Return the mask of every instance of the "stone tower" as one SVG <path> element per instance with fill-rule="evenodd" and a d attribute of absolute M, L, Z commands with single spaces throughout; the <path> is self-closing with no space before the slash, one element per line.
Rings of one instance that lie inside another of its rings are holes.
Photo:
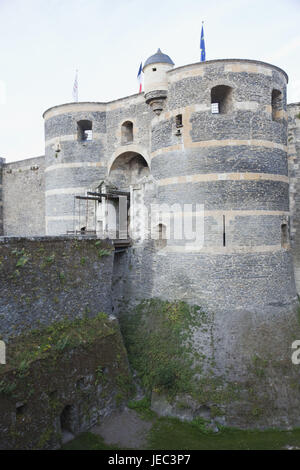
<path fill-rule="evenodd" d="M 153 87 L 145 96 L 146 103 L 151 105 L 148 95 L 162 99 L 159 111 L 153 109 L 150 144 L 151 174 L 156 182 L 155 203 L 172 207 L 174 219 L 179 216 L 184 204 L 193 206 L 195 212 L 197 203 L 204 206 L 204 243 L 202 247 L 196 247 L 187 240 L 166 237 L 165 244 L 155 244 L 151 253 L 145 243 L 144 253 L 129 254 L 131 265 L 135 262 L 139 269 L 128 274 L 126 289 L 128 300 L 138 296 L 143 297 L 147 285 L 149 298 L 178 299 L 202 306 L 210 314 L 211 334 L 200 328 L 195 330 L 194 345 L 200 355 L 207 358 L 210 365 L 213 357 L 215 377 L 223 378 L 226 385 L 238 384 L 242 398 L 232 401 L 226 411 L 228 423 L 244 427 L 252 420 L 254 425 L 267 426 L 299 422 L 299 414 L 293 411 L 294 404 L 299 402 L 294 387 L 298 371 L 291 361 L 291 345 L 299 328 L 296 312 L 296 296 L 289 236 L 289 188 L 287 150 L 287 118 L 286 93 L 287 75 L 281 70 L 269 64 L 245 60 L 215 60 L 165 71 L 169 86 L 163 93 Z M 279 378 L 284 375 L 287 380 L 283 383 Z M 144 69 L 149 74 L 152 69 L 148 66 Z M 266 378 L 258 380 L 260 372 Z"/>
<path fill-rule="evenodd" d="M 47 235 L 65 234 L 74 228 L 74 195 L 84 195 L 88 189 L 98 185 L 104 178 L 106 174 L 106 105 L 101 103 L 73 103 L 52 108 L 44 113 L 45 125 L 45 197 L 46 231 Z M 80 223 L 85 224 L 84 217 Z"/>
<path fill-rule="evenodd" d="M 291 236 L 293 259 L 296 284 L 298 295 L 300 291 L 300 241 L 299 237 L 300 223 L 300 146 L 300 103 L 293 103 L 288 106 L 289 131 L 288 136 L 289 162 L 290 194 L 291 229 Z"/>
<path fill-rule="evenodd" d="M 167 72 L 171 70 L 174 66 L 174 63 L 168 55 L 162 53 L 159 48 L 156 53 L 148 58 L 143 67 L 144 77 L 144 90 L 146 103 L 149 104 L 154 112 L 159 115 L 163 108 L 163 103 L 167 96 L 168 86 L 168 79 Z"/>
<path fill-rule="evenodd" d="M 228 387 L 238 383 L 240 398 L 226 405 L 227 424 L 248 426 L 252 418 L 253 426 L 300 425 L 300 415 L 294 413 L 294 407 L 300 405 L 297 381 L 297 369 L 291 362 L 291 345 L 299 329 L 296 312 L 296 295 L 289 234 L 289 187 L 287 149 L 287 120 L 286 87 L 288 78 L 285 72 L 275 66 L 258 61 L 232 59 L 208 61 L 175 68 L 171 58 L 159 50 L 144 64 L 145 92 L 108 103 L 71 103 L 51 108 L 45 112 L 46 162 L 45 177 L 46 193 L 46 234 L 58 235 L 90 223 L 95 218 L 104 235 L 109 234 L 109 217 L 101 218 L 108 210 L 108 205 L 99 204 L 93 215 L 87 211 L 84 220 L 74 209 L 74 196 L 87 194 L 88 189 L 109 188 L 127 195 L 130 208 L 129 225 L 137 235 L 125 253 L 115 255 L 115 281 L 113 289 L 115 314 L 146 298 L 156 297 L 167 300 L 181 300 L 202 306 L 209 318 L 209 328 L 194 330 L 194 347 L 207 361 L 207 368 Z M 204 239 L 195 245 L 189 237 L 175 235 L 174 220 L 182 220 L 182 211 L 187 208 L 190 216 L 203 215 Z M 257 363 L 263 366 L 263 379 L 257 371 Z M 151 219 L 153 206 L 160 207 Z"/>
<path fill-rule="evenodd" d="M 153 115 L 151 122 L 151 173 L 157 183 L 157 201 L 161 204 L 204 204 L 204 248 L 193 250 L 186 241 L 168 240 L 163 256 L 157 255 L 162 264 L 153 277 L 158 295 L 162 297 L 171 281 L 178 296 L 180 292 L 190 301 L 196 297 L 201 304 L 211 308 L 220 309 L 249 307 L 249 296 L 253 297 L 252 308 L 264 308 L 270 304 L 288 304 L 295 295 L 289 241 L 289 190 L 287 156 L 286 74 L 276 67 L 267 64 L 243 60 L 215 60 L 167 71 L 168 85 L 163 110 L 159 116 Z"/>

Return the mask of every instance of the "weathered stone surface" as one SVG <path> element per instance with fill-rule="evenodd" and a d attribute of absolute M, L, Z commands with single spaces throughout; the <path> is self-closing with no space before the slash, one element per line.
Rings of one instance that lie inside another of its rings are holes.
<path fill-rule="evenodd" d="M 39 238 L 16 238 L 12 239 L 4 238 L 0 239 L 0 280 L 1 286 L 0 309 L 0 334 L 4 339 L 17 335 L 22 332 L 66 318 L 72 319 L 79 318 L 83 316 L 92 317 L 101 312 L 111 314 L 111 284 L 113 264 L 113 256 L 110 252 L 111 244 L 94 240 L 86 240 L 58 237 Z M 100 255 L 103 249 L 107 250 L 108 255 Z"/>
<path fill-rule="evenodd" d="M 91 322 L 87 321 L 71 323 L 61 322 L 54 324 L 47 334 L 51 335 L 45 343 L 45 333 L 44 329 L 36 331 L 35 336 L 25 335 L 8 344 L 7 349 L 7 366 L 1 366 L 0 375 L 0 449 L 10 450 L 25 449 L 58 449 L 66 439 L 88 430 L 99 422 L 102 418 L 121 407 L 130 396 L 132 384 L 131 377 L 128 367 L 126 352 L 124 348 L 117 321 L 104 316 Z M 70 338 L 76 343 L 69 345 L 61 342 Z M 54 337 L 59 338 L 58 331 L 61 331 L 61 340 L 53 344 Z M 16 363 L 16 349 L 18 353 L 18 363 Z M 94 326 L 94 331 L 89 331 Z M 36 353 L 37 359 L 33 358 Z"/>
<path fill-rule="evenodd" d="M 298 390 L 294 393 L 296 366 L 292 366 L 289 357 L 293 333 L 297 334 L 296 295 L 289 235 L 284 239 L 284 232 L 289 224 L 289 199 L 292 208 L 291 234 L 295 239 L 297 231 L 297 182 L 298 178 L 297 147 L 288 142 L 291 163 L 288 174 L 287 133 L 286 74 L 275 66 L 255 61 L 231 60 L 215 60 L 166 71 L 167 94 L 161 114 L 157 116 L 146 103 L 142 94 L 109 103 L 74 103 L 55 107 L 45 112 L 45 192 L 37 190 L 39 202 L 45 194 L 45 234 L 60 235 L 74 228 L 74 197 L 111 178 L 116 187 L 131 191 L 131 207 L 138 199 L 150 210 L 151 204 L 203 204 L 205 213 L 204 224 L 204 245 L 193 249 L 190 240 L 172 238 L 163 245 L 147 238 L 135 240 L 126 253 L 118 253 L 108 267 L 107 286 L 101 284 L 101 279 L 91 279 L 93 261 L 82 269 L 89 280 L 90 296 L 78 290 L 78 297 L 88 304 L 99 284 L 100 302 L 109 309 L 111 301 L 116 313 L 145 299 L 155 297 L 172 300 L 178 299 L 204 307 L 212 322 L 211 336 L 201 331 L 195 331 L 194 345 L 217 363 L 212 367 L 215 377 L 224 370 L 230 379 L 240 384 L 244 395 L 226 409 L 227 422 L 233 425 L 250 426 L 299 424 L 299 416 L 295 411 L 299 405 Z M 211 88 L 220 86 L 231 88 L 225 114 L 214 115 L 211 111 Z M 256 354 L 261 361 L 269 360 L 264 382 L 247 380 Z M 77 138 L 77 124 L 79 120 L 92 120 L 93 140 L 81 142 Z M 12 301 L 13 309 L 4 306 L 10 332 L 16 319 L 14 311 L 27 311 L 21 297 Z M 131 121 L 133 130 L 132 142 L 122 143 L 121 128 L 125 121 Z M 61 292 L 58 304 L 60 316 L 64 306 L 76 308 L 76 301 Z M 14 210 L 9 216 L 6 234 L 20 233 Z M 291 136 L 297 141 L 297 123 L 293 109 L 288 113 Z M 38 220 L 28 219 L 32 225 L 29 234 L 42 232 L 42 213 L 40 209 Z M 258 397 L 265 396 L 256 409 L 246 392 L 252 386 Z M 136 165 L 134 183 L 129 183 L 132 171 L 130 157 L 144 159 L 144 165 Z M 270 359 L 279 349 L 282 354 L 282 367 Z M 34 210 L 34 203 L 25 198 L 26 214 Z M 273 89 L 281 92 L 281 99 L 272 105 Z M 36 317 L 41 306 L 36 298 L 32 304 Z M 49 302 L 46 312 L 53 316 L 55 309 Z M 299 249 L 296 241 L 292 248 L 296 260 Z M 38 274 L 36 283 L 45 283 L 45 278 Z M 289 198 L 289 175 L 294 180 Z M 182 125 L 176 126 L 177 115 L 182 117 Z M 107 292 L 113 276 L 112 295 Z M 106 289 L 107 300 L 102 297 L 102 289 Z M 18 290 L 18 280 L 13 279 Z"/>
<path fill-rule="evenodd" d="M 45 160 L 43 156 L 22 161 L 4 164 L 2 169 L 3 177 L 3 207 L 4 235 L 15 236 L 32 236 L 45 234 Z"/>
<path fill-rule="evenodd" d="M 300 103 L 295 103 L 288 106 L 289 125 L 288 128 L 288 141 L 289 163 L 290 193 L 291 228 L 290 226 L 294 268 L 297 290 L 298 294 L 300 291 L 300 239 L 299 235 L 300 223 L 300 164 Z"/>

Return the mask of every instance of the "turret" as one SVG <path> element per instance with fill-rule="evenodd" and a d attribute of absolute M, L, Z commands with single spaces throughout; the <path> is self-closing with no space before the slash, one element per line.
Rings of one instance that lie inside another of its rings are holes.
<path fill-rule="evenodd" d="M 167 72 L 173 68 L 174 64 L 170 57 L 158 49 L 156 53 L 148 58 L 145 63 L 143 68 L 144 76 L 144 90 L 146 103 L 149 104 L 154 112 L 159 115 L 163 108 L 163 103 L 167 96 L 168 81 Z"/>

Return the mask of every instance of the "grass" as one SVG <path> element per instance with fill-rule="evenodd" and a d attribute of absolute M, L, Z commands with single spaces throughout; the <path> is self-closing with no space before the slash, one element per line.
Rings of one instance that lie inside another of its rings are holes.
<path fill-rule="evenodd" d="M 176 419 L 168 418 L 159 418 L 153 426 L 150 432 L 149 439 L 149 445 L 150 449 L 161 450 L 241 450 L 270 450 L 283 449 L 286 445 L 300 447 L 300 429 L 289 431 L 268 430 L 262 431 L 243 430 L 226 428 L 217 433 L 204 433 L 193 423 L 182 422 Z"/>
<path fill-rule="evenodd" d="M 278 450 L 283 449 L 287 446 L 300 447 L 300 429 L 295 429 L 291 431 L 281 431 L 272 429 L 263 431 L 255 430 L 244 430 L 228 428 L 223 428 L 217 433 L 203 431 L 196 422 L 182 422 L 176 418 L 156 417 L 148 436 L 148 444 L 147 449 L 152 450 Z M 103 438 L 90 432 L 87 432 L 80 435 L 70 442 L 62 447 L 63 450 L 121 450 L 119 447 L 106 445 Z"/>
<path fill-rule="evenodd" d="M 4 373 L 13 368 L 17 368 L 21 371 L 28 368 L 31 362 L 43 358 L 52 354 L 56 354 L 68 349 L 81 345 L 87 345 L 93 342 L 96 338 L 108 336 L 114 333 L 114 328 L 109 321 L 104 313 L 99 313 L 95 318 L 83 318 L 72 320 L 65 320 L 51 324 L 50 326 L 28 332 L 16 338 L 9 343 L 7 365 L 2 367 L 0 374 Z"/>
<path fill-rule="evenodd" d="M 156 417 L 156 415 L 150 408 L 150 399 L 146 397 L 140 400 L 133 400 L 129 401 L 128 406 L 129 408 L 134 410 L 137 412 L 141 419 L 146 420 L 150 420 Z"/>
<path fill-rule="evenodd" d="M 76 438 L 68 443 L 62 446 L 62 450 L 121 450 L 115 446 L 110 446 L 105 444 L 103 438 L 94 434 L 90 432 L 86 432 L 81 434 Z"/>

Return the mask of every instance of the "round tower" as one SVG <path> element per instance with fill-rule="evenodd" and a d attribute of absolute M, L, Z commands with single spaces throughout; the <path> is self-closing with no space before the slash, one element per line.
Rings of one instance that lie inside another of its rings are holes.
<path fill-rule="evenodd" d="M 290 200 L 291 222 L 291 235 L 294 269 L 297 291 L 299 295 L 300 291 L 300 239 L 299 235 L 300 227 L 300 209 L 299 205 L 300 183 L 300 104 L 299 102 L 297 103 L 292 103 L 288 105 L 288 117 L 289 121 L 288 130 L 288 154 L 289 166 L 290 188 Z"/>
<path fill-rule="evenodd" d="M 46 235 L 59 235 L 76 230 L 80 230 L 82 226 L 89 226 L 89 218 L 94 217 L 93 213 L 94 207 L 91 203 L 87 206 L 83 201 L 75 200 L 75 196 L 84 196 L 87 190 L 97 186 L 106 175 L 106 158 L 105 154 L 106 142 L 106 111 L 105 104 L 99 103 L 70 103 L 48 109 L 43 115 L 45 122 L 45 199 Z"/>
<path fill-rule="evenodd" d="M 153 264 L 151 296 L 171 300 L 179 299 L 202 306 L 209 315 L 209 321 L 194 333 L 194 345 L 199 354 L 208 360 L 208 367 L 228 384 L 238 384 L 241 394 L 237 402 L 226 404 L 228 423 L 239 426 L 255 426 L 300 424 L 300 415 L 294 416 L 293 407 L 282 402 L 282 396 L 288 396 L 289 403 L 299 403 L 299 389 L 295 392 L 293 387 L 298 371 L 291 361 L 291 346 L 299 327 L 295 311 L 296 295 L 289 238 L 289 186 L 287 156 L 287 131 L 286 86 L 288 78 L 284 71 L 272 65 L 256 61 L 227 59 L 207 61 L 167 71 L 168 87 L 164 110 L 152 119 L 151 158 L 151 172 L 157 182 L 157 203 L 168 204 L 175 217 L 180 218 L 185 205 L 192 214 L 204 212 L 204 243 L 193 244 L 187 237 L 166 237 L 165 245 L 158 245 Z M 256 397 L 248 395 L 250 389 L 255 390 Z M 286 376 L 286 383 L 281 383 L 280 376 Z"/>
<path fill-rule="evenodd" d="M 152 118 L 151 161 L 151 172 L 158 183 L 158 198 L 160 203 L 185 205 L 204 206 L 204 242 L 202 247 L 195 247 L 187 240 L 169 240 L 164 251 L 171 254 L 163 261 L 172 263 L 172 259 L 176 257 L 182 261 L 174 264 L 181 270 L 183 265 L 187 268 L 186 274 L 190 280 L 185 286 L 178 286 L 177 293 L 184 292 L 187 299 L 191 301 L 197 296 L 199 301 L 210 308 L 249 307 L 249 296 L 253 296 L 253 290 L 258 289 L 253 303 L 263 308 L 270 303 L 287 304 L 294 298 L 294 289 L 289 238 L 289 188 L 287 154 L 286 74 L 276 67 L 261 62 L 242 60 L 215 60 L 178 68 L 167 72 L 168 82 L 167 98 L 164 112 Z M 157 286 L 161 294 L 168 291 L 157 276 Z M 219 279 L 214 273 L 220 270 L 222 274 Z M 181 277 L 174 275 L 174 282 Z M 192 271 L 187 267 L 192 263 Z"/>
<path fill-rule="evenodd" d="M 163 108 L 163 103 L 167 96 L 168 82 L 168 78 L 167 73 L 174 67 L 174 63 L 170 57 L 158 49 L 156 53 L 148 58 L 145 63 L 143 68 L 144 76 L 144 90 L 146 103 L 150 105 L 152 109 L 156 114 L 160 114 Z"/>

